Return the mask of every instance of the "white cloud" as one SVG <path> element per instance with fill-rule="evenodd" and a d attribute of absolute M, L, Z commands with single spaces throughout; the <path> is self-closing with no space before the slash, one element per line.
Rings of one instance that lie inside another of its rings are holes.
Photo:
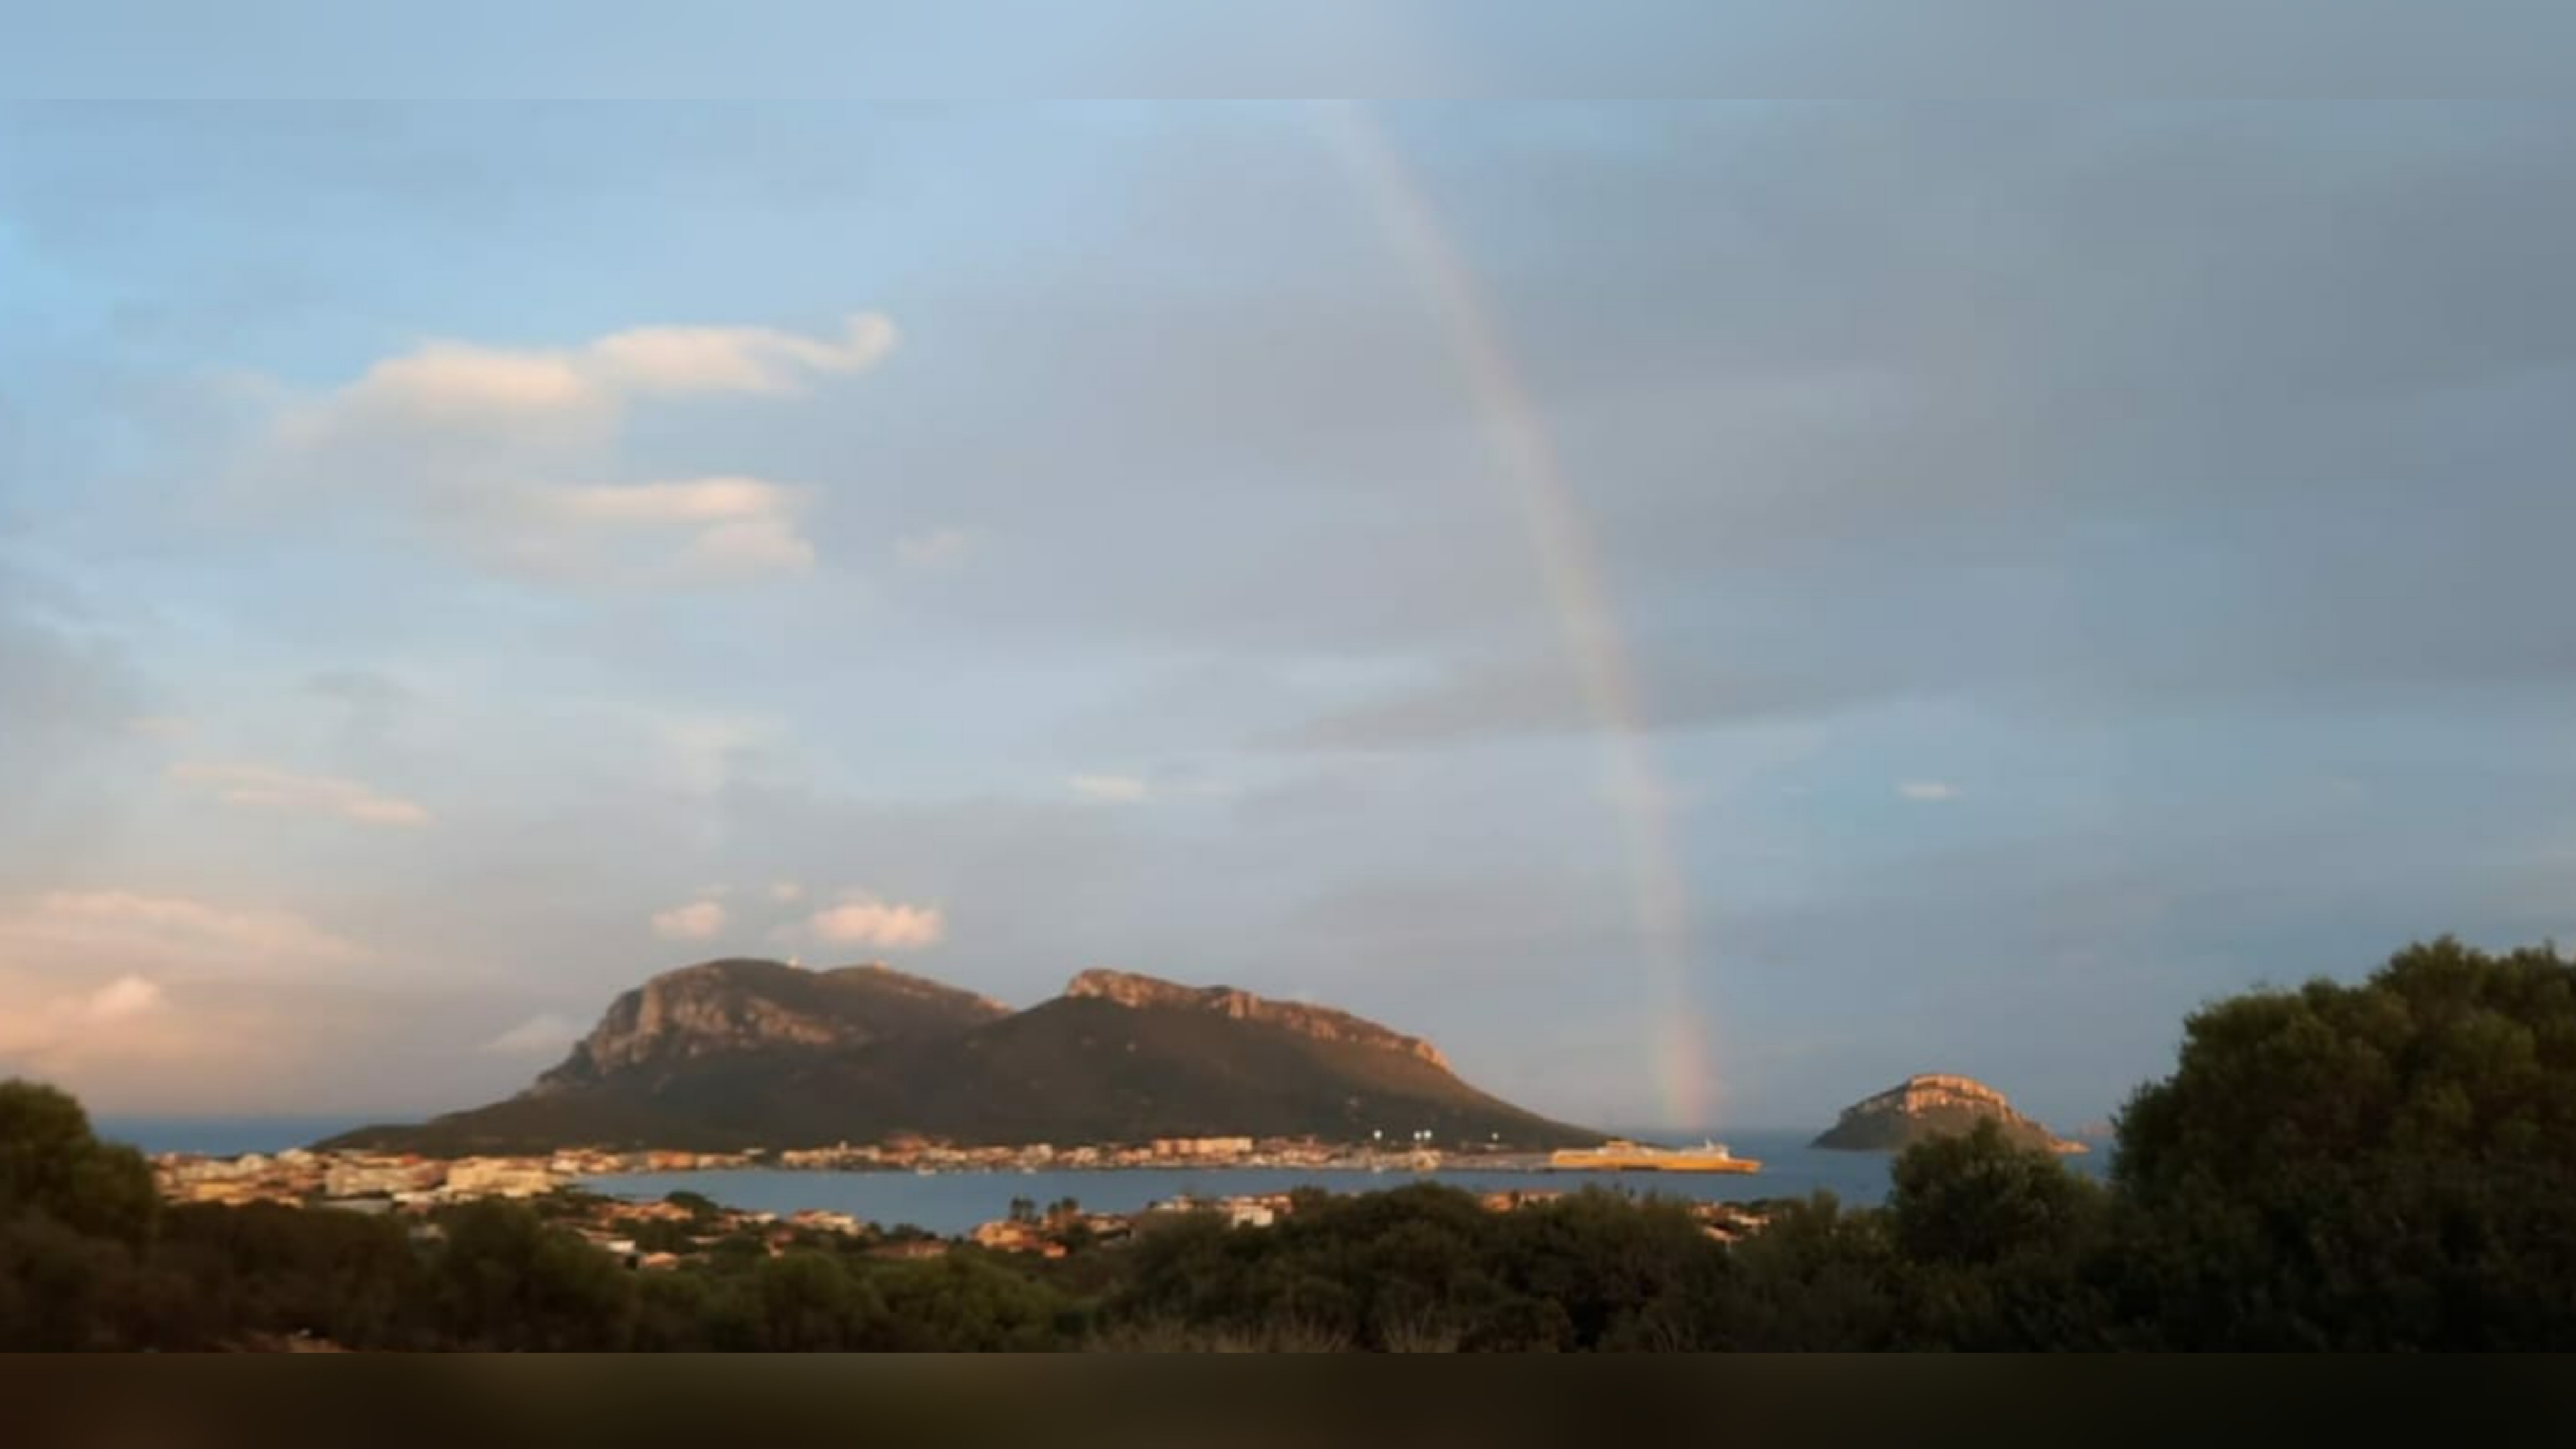
<path fill-rule="evenodd" d="M 1960 799 L 1964 792 L 1958 787 L 1948 782 L 1927 780 L 1903 782 L 1896 786 L 1896 793 L 1906 800 L 1924 803 L 1940 803 Z"/>
<path fill-rule="evenodd" d="M 976 540 L 972 533 L 959 528 L 939 528 L 926 533 L 903 536 L 895 542 L 894 551 L 897 562 L 905 568 L 925 572 L 950 568 L 961 562 L 974 547 Z"/>
<path fill-rule="evenodd" d="M 938 944 L 945 935 L 944 913 L 940 908 L 889 903 L 862 896 L 814 914 L 806 922 L 807 931 L 818 941 L 837 946 L 868 946 L 884 948 L 926 947 Z"/>
<path fill-rule="evenodd" d="M 324 452 L 358 440 L 453 435 L 526 438 L 595 435 L 612 425 L 618 404 L 615 394 L 589 379 L 565 353 L 516 352 L 442 340 L 374 363 L 356 380 L 319 399 L 289 403 L 277 416 L 275 441 L 293 452 Z"/>
<path fill-rule="evenodd" d="M 141 716 L 126 720 L 127 729 L 136 734 L 154 738 L 176 738 L 186 735 L 192 728 L 192 722 L 184 718 L 172 716 Z"/>
<path fill-rule="evenodd" d="M 0 1010 L 0 1053 L 41 1054 L 70 1042 L 87 1033 L 125 1023 L 160 1010 L 166 998 L 160 985 L 139 975 L 126 974 L 88 991 L 54 996 L 40 1001 L 17 1001 Z"/>
<path fill-rule="evenodd" d="M 1186 771 L 1155 778 L 1139 774 L 1089 773 L 1072 776 L 1066 782 L 1067 789 L 1078 799 L 1096 804 L 1130 804 L 1150 801 L 1163 802 L 1220 798 L 1232 793 L 1232 787 L 1222 782 L 1190 777 Z"/>
<path fill-rule="evenodd" d="M 0 1076 L 23 1074 L 62 1084 L 98 1111 L 166 1111 L 179 1104 L 192 1111 L 274 1110 L 329 1086 L 299 1078 L 316 1046 L 346 1022 L 315 1018 L 312 982 L 272 985 L 265 999 L 238 980 L 167 986 L 157 972 L 111 968 L 93 974 L 54 967 L 19 972 L 6 949 L 0 949 Z"/>
<path fill-rule="evenodd" d="M 702 941 L 713 938 L 722 932 L 728 922 L 728 912 L 720 902 L 701 900 L 656 913 L 649 920 L 654 934 L 664 939 Z"/>
<path fill-rule="evenodd" d="M 802 883 L 794 881 L 778 881 L 769 886 L 769 898 L 774 902 L 782 904 L 791 904 L 799 901 L 804 897 L 805 889 Z"/>
<path fill-rule="evenodd" d="M 63 974 L 102 970 L 147 974 L 153 978 L 272 975 L 280 967 L 351 965 L 372 959 L 373 952 L 288 911 L 224 906 L 190 898 L 114 890 L 52 892 L 14 903 L 0 903 L 0 962 L 12 968 Z"/>
<path fill-rule="evenodd" d="M 670 567 L 659 574 L 664 582 L 685 585 L 734 582 L 811 571 L 818 557 L 814 546 L 786 517 L 768 517 L 717 524 L 699 531 L 677 552 Z"/>
<path fill-rule="evenodd" d="M 812 569 L 818 553 L 801 526 L 809 492 L 787 484 L 735 474 L 629 482 L 593 481 L 622 470 L 621 440 L 633 400 L 712 394 L 795 395 L 815 376 L 862 371 L 892 350 L 897 334 L 885 318 L 864 314 L 848 318 L 839 337 L 811 337 L 758 327 L 648 327 L 622 331 L 567 348 L 510 350 L 442 340 L 378 362 L 336 392 L 281 407 L 255 474 L 266 488 L 300 481 L 309 494 L 349 501 L 353 488 L 411 514 L 420 525 L 491 569 L 584 587 L 685 588 L 735 584 Z"/>
<path fill-rule="evenodd" d="M 878 314 L 859 314 L 846 319 L 842 338 L 837 343 L 759 327 L 656 326 L 623 331 L 596 340 L 579 354 L 581 368 L 607 385 L 638 393 L 679 394 L 716 392 L 783 393 L 800 390 L 808 374 L 853 372 L 869 367 L 891 352 L 899 339 L 893 323 Z"/>
<path fill-rule="evenodd" d="M 1146 800 L 1152 792 L 1148 781 L 1138 776 L 1107 774 L 1082 774 L 1069 778 L 1068 787 L 1077 798 L 1098 803 L 1132 803 Z"/>
<path fill-rule="evenodd" d="M 359 823 L 396 827 L 417 827 L 430 823 L 432 813 L 415 801 L 382 793 L 361 783 L 339 778 L 301 775 L 267 765 L 184 761 L 171 764 L 167 773 L 171 780 L 209 790 L 227 805 L 300 814 L 327 815 Z"/>
<path fill-rule="evenodd" d="M 309 448 L 384 428 L 480 430 L 570 419 L 597 426 L 611 425 L 630 397 L 733 393 L 778 394 L 798 392 L 811 374 L 857 372 L 884 358 L 898 341 L 895 327 L 881 315 L 859 314 L 848 318 L 838 342 L 758 327 L 656 326 L 624 330 L 569 348 L 515 350 L 442 339 L 372 364 L 358 379 L 319 400 L 290 408 L 280 419 L 280 441 Z"/>
<path fill-rule="evenodd" d="M 139 976 L 125 974 L 100 988 L 78 1003 L 77 1014 L 82 1021 L 89 1023 L 110 1023 L 155 1010 L 163 1004 L 164 994 L 160 985 Z"/>
<path fill-rule="evenodd" d="M 429 416 L 454 415 L 486 410 L 510 412 L 550 411 L 596 404 L 596 391 L 570 359 L 559 353 L 521 352 L 434 341 L 411 353 L 381 360 L 339 396 L 359 403 L 396 406 Z"/>
<path fill-rule="evenodd" d="M 385 993 L 403 989 L 378 954 L 294 912 L 258 904 L 100 887 L 0 896 L 0 1076 L 27 1075 L 62 1084 L 100 1111 L 280 1111 L 324 1093 L 375 1090 L 367 1111 L 407 1104 L 404 1086 L 383 1076 L 379 1050 L 389 1040 L 417 1039 Z M 325 1056 L 339 1059 L 343 1074 L 335 1081 L 311 1074 Z M 412 999 L 446 998 L 444 987 Z"/>
<path fill-rule="evenodd" d="M 514 1056 L 536 1056 L 551 1055 L 567 1048 L 584 1033 L 580 1025 L 558 1014 L 544 1013 L 509 1028 L 479 1046 L 476 1051 L 484 1054 Z"/>
<path fill-rule="evenodd" d="M 524 520 L 512 548 L 521 567 L 567 579 L 598 582 L 677 585 L 724 583 L 810 570 L 817 559 L 813 544 L 800 531 L 809 491 L 757 478 L 734 475 L 622 485 L 590 485 L 529 491 L 523 503 Z"/>
<path fill-rule="evenodd" d="M 771 517 L 788 507 L 794 491 L 756 478 L 730 476 L 628 485 L 603 485 L 562 489 L 551 497 L 553 503 L 569 521 L 611 525 L 662 524 L 719 524 Z"/>

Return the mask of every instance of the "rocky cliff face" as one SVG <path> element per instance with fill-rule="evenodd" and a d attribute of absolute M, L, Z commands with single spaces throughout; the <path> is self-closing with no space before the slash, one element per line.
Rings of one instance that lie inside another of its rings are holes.
<path fill-rule="evenodd" d="M 812 973 L 777 962 L 722 959 L 666 973 L 618 996 L 592 1032 L 555 1068 L 542 1075 L 532 1090 L 541 1093 L 717 1055 L 785 1048 L 841 1048 L 940 1030 L 960 1030 L 1007 1013 L 999 1002 L 873 964 Z"/>
<path fill-rule="evenodd" d="M 2059 1151 L 2083 1151 L 2081 1144 L 2061 1141 L 2040 1124 L 2017 1111 L 2002 1093 L 1974 1079 L 1951 1074 L 1919 1074 L 1845 1108 L 1835 1126 L 1815 1139 L 1816 1147 L 1858 1150 L 1899 1150 L 1922 1139 L 1971 1131 L 1979 1121 L 1994 1120 L 2014 1140 Z"/>
<path fill-rule="evenodd" d="M 1446 1071 L 1451 1068 L 1441 1054 L 1428 1042 L 1336 1009 L 1270 1000 L 1230 986 L 1191 987 L 1149 976 L 1106 969 L 1090 969 L 1075 975 L 1062 994 L 1069 999 L 1095 998 L 1133 1009 L 1158 1008 L 1206 1012 L 1234 1019 L 1267 1024 L 1320 1040 L 1352 1043 L 1400 1052 Z"/>
<path fill-rule="evenodd" d="M 594 1031 L 535 1086 L 513 1097 L 413 1126 L 375 1126 L 342 1134 L 332 1145 L 467 1155 L 536 1151 L 567 1145 L 694 1148 L 795 1147 L 916 1137 L 967 1144 L 1098 1144 L 1216 1135 L 1358 1143 L 1425 1130 L 1443 1144 L 1501 1142 L 1526 1151 L 1600 1140 L 1600 1133 L 1520 1109 L 1462 1082 L 1429 1043 L 1337 1010 L 1112 971 L 1084 971 L 1059 996 L 1014 1013 L 981 996 L 874 966 L 814 972 L 770 961 L 715 961 L 658 977 L 618 997 Z"/>

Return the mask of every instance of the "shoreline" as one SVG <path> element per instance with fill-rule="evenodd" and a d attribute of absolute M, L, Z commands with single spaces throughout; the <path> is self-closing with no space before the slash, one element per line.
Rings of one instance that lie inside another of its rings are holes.
<path fill-rule="evenodd" d="M 1544 1152 L 1417 1149 L 1389 1151 L 1300 1143 L 1216 1139 L 1058 1148 L 1048 1145 L 968 1148 L 907 1144 L 719 1152 L 582 1148 L 543 1153 L 442 1156 L 366 1149 L 300 1148 L 225 1156 L 194 1152 L 166 1152 L 149 1156 L 158 1192 L 167 1201 L 241 1204 L 256 1201 L 373 1210 L 497 1198 L 528 1199 L 622 1178 L 754 1171 L 899 1177 L 1034 1176 L 1057 1173 L 1294 1172 L 1378 1177 L 1482 1173 L 1634 1182 L 1758 1174 L 1633 1165 L 1592 1167 L 1560 1165 Z"/>
<path fill-rule="evenodd" d="M 1087 1146 L 1060 1150 L 1046 1144 L 1001 1148 L 965 1148 L 910 1144 L 719 1152 L 577 1148 L 540 1153 L 439 1155 L 359 1149 L 296 1147 L 269 1153 L 164 1152 L 148 1155 L 160 1196 L 174 1202 L 341 1204 L 384 1201 L 400 1205 L 548 1195 L 584 1181 L 633 1176 L 710 1173 L 748 1170 L 917 1176 L 1192 1170 L 1268 1170 L 1382 1174 L 1450 1171 L 1557 1172 L 1544 1154 L 1520 1152 L 1371 1151 L 1302 1143 L 1252 1143 L 1246 1138 Z"/>

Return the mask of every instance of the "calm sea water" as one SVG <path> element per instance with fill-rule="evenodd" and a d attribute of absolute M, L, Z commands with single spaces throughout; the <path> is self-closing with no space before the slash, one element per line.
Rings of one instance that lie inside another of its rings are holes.
<path fill-rule="evenodd" d="M 1742 1133 L 1729 1140 L 1734 1151 L 1764 1162 L 1758 1174 L 1628 1174 L 1450 1171 L 1430 1173 L 1221 1168 L 939 1173 L 793 1171 L 764 1169 L 622 1175 L 593 1179 L 584 1185 L 608 1195 L 650 1201 L 676 1190 L 690 1190 L 732 1207 L 783 1214 L 806 1209 L 833 1210 L 885 1225 L 908 1224 L 939 1233 L 958 1233 L 1005 1215 L 1013 1197 L 1026 1197 L 1043 1205 L 1069 1196 L 1092 1210 L 1128 1213 L 1182 1193 L 1205 1197 L 1278 1192 L 1309 1185 L 1339 1192 L 1368 1192 L 1423 1179 L 1475 1190 L 1571 1190 L 1593 1183 L 1624 1191 L 1714 1201 L 1801 1197 L 1822 1189 L 1854 1204 L 1877 1204 L 1889 1191 L 1889 1156 L 1809 1148 L 1806 1134 Z M 2078 1171 L 2098 1175 L 2107 1167 L 2107 1154 L 2097 1145 L 2095 1153 L 2066 1159 Z"/>
<path fill-rule="evenodd" d="M 1764 1162 L 1758 1175 L 1618 1174 L 1455 1171 L 1432 1173 L 1207 1168 L 962 1173 L 821 1172 L 754 1169 L 608 1176 L 585 1184 L 608 1195 L 648 1200 L 685 1188 L 737 1208 L 783 1213 L 807 1209 L 839 1211 L 886 1225 L 905 1224 L 949 1234 L 1004 1216 L 1015 1196 L 1046 1203 L 1070 1197 L 1097 1211 L 1131 1212 L 1182 1193 L 1206 1197 L 1286 1191 L 1303 1185 L 1358 1193 L 1425 1179 L 1476 1190 L 1570 1190 L 1592 1182 L 1624 1191 L 1720 1201 L 1799 1197 L 1824 1189 L 1855 1205 L 1882 1202 L 1889 1188 L 1888 1156 L 1809 1148 L 1807 1132 L 1746 1132 L 1721 1137 L 1738 1153 Z M 226 1156 L 304 1146 L 381 1116 L 149 1117 L 108 1115 L 96 1119 L 98 1135 L 152 1152 L 187 1152 Z M 2096 1142 L 2093 1154 L 2065 1159 L 2076 1171 L 2098 1175 L 2108 1170 L 2106 1145 Z"/>

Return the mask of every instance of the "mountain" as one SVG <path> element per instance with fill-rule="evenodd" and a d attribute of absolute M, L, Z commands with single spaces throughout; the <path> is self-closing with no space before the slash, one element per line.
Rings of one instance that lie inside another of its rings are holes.
<path fill-rule="evenodd" d="M 708 962 L 661 975 L 617 997 L 597 1026 L 560 1065 L 541 1075 L 533 1091 L 544 1095 L 641 1077 L 666 1078 L 708 1058 L 775 1048 L 860 1047 L 883 1041 L 948 1034 L 1009 1014 L 998 1001 L 875 964 L 814 972 L 771 961 L 734 959 Z"/>
<path fill-rule="evenodd" d="M 1092 970 L 1075 975 L 1061 995 L 1017 1013 L 985 997 L 875 965 L 811 971 L 770 961 L 724 960 L 671 971 L 617 997 L 592 1032 L 518 1097 L 411 1126 L 364 1127 L 323 1144 L 446 1154 L 529 1152 L 574 1145 L 722 1150 L 869 1142 L 908 1134 L 969 1145 L 1130 1142 L 1177 1136 L 1313 1136 L 1327 1141 L 1404 1140 L 1426 1127 L 1444 1144 L 1462 1139 L 1531 1148 L 1598 1140 L 1598 1134 L 1532 1114 L 1467 1086 L 1429 1042 L 1330 1007 L 1274 1001 L 1231 987 L 1193 987 L 1132 973 Z"/>
<path fill-rule="evenodd" d="M 1812 1146 L 1829 1149 L 1896 1151 L 1931 1138 L 1965 1133 L 1984 1120 L 1995 1120 L 2013 1141 L 2061 1152 L 2085 1152 L 2083 1144 L 2058 1139 L 2042 1125 L 2018 1112 L 2000 1092 L 1972 1079 L 1956 1075 L 1920 1074 L 1844 1109 L 1835 1125 L 1815 1139 Z"/>

